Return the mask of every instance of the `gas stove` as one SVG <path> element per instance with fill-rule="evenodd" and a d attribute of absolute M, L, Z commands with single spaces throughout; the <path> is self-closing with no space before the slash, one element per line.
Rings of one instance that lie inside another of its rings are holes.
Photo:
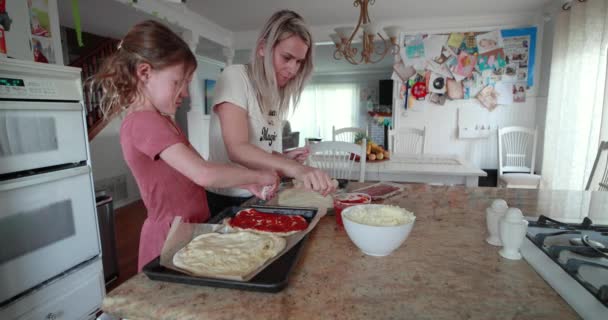
<path fill-rule="evenodd" d="M 608 319 L 608 226 L 593 225 L 592 221 L 587 217 L 579 224 L 563 223 L 542 215 L 535 221 L 530 221 L 527 234 L 527 239 L 522 246 L 521 251 L 526 260 L 584 319 Z"/>

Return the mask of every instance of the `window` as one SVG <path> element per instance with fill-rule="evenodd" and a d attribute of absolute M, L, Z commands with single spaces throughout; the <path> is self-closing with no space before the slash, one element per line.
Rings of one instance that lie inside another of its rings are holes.
<path fill-rule="evenodd" d="M 304 146 L 304 138 L 320 138 L 324 141 L 331 141 L 332 137 L 332 125 L 337 128 L 348 127 L 355 127 L 359 126 L 360 113 L 359 86 L 356 84 L 309 84 L 302 94 L 300 102 L 294 113 L 288 116 L 292 130 L 300 132 L 300 146 Z"/>

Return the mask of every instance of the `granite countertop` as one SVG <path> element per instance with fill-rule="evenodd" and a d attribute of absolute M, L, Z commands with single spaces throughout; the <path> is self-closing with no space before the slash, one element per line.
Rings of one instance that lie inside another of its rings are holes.
<path fill-rule="evenodd" d="M 541 193 L 535 190 L 524 190 L 485 188 L 443 187 L 411 184 L 402 193 L 383 201 L 413 211 L 418 219 L 407 241 L 389 257 L 373 257 L 364 255 L 350 240 L 344 230 L 337 228 L 333 215 L 324 217 L 310 235 L 299 262 L 292 272 L 288 287 L 279 293 L 261 293 L 151 281 L 141 272 L 108 294 L 103 303 L 103 310 L 112 315 L 132 319 L 376 319 L 401 318 L 430 319 L 549 319 L 578 318 L 577 314 L 524 260 L 512 261 L 499 257 L 497 248 L 486 243 L 485 209 L 494 198 L 503 198 L 512 206 L 520 208 L 527 215 L 544 214 L 554 209 L 551 203 L 565 198 L 574 201 L 584 198 L 584 193 Z"/>

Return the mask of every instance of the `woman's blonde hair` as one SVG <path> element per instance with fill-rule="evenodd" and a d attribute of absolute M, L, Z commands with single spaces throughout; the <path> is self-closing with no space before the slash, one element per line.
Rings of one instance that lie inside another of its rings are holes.
<path fill-rule="evenodd" d="M 304 86 L 310 77 L 313 70 L 313 42 L 311 34 L 302 17 L 298 14 L 289 10 L 282 10 L 273 14 L 266 23 L 258 37 L 255 48 L 252 53 L 248 74 L 254 87 L 262 114 L 266 116 L 277 106 L 280 117 L 286 117 L 290 102 L 292 99 L 294 107 L 298 104 Z M 296 76 L 292 79 L 282 88 L 278 88 L 273 62 L 274 54 L 274 49 L 279 42 L 295 35 L 299 37 L 308 45 L 308 50 Z M 265 55 L 257 55 L 261 45 Z"/>
<path fill-rule="evenodd" d="M 196 69 L 197 63 L 196 58 L 185 41 L 166 26 L 153 20 L 147 20 L 133 26 L 119 44 L 118 50 L 111 56 L 105 60 L 98 73 L 88 80 L 90 90 L 102 89 L 103 93 L 100 105 L 104 118 L 108 118 L 130 105 L 141 95 L 140 88 L 140 81 L 137 76 L 137 65 L 144 63 L 150 64 L 153 69 L 160 70 L 164 68 L 181 64 L 184 66 L 184 79 Z"/>

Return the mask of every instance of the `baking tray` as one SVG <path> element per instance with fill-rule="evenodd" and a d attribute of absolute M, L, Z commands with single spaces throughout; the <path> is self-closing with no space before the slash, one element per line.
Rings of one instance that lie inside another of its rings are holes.
<path fill-rule="evenodd" d="M 242 281 L 219 279 L 203 277 L 195 277 L 190 275 L 166 268 L 160 265 L 160 257 L 158 257 L 143 267 L 143 272 L 152 280 L 172 282 L 194 285 L 215 287 L 253 291 L 275 293 L 281 291 L 287 286 L 289 274 L 298 261 L 300 256 L 301 250 L 308 238 L 308 234 L 293 247 L 259 273 L 249 281 Z M 271 206 L 264 206 L 252 205 L 241 207 L 229 207 L 216 216 L 210 219 L 208 223 L 221 223 L 224 218 L 232 217 L 241 210 L 249 208 L 254 208 L 260 212 L 291 215 L 301 215 L 309 222 L 317 215 L 317 209 L 311 208 L 302 208 Z"/>

